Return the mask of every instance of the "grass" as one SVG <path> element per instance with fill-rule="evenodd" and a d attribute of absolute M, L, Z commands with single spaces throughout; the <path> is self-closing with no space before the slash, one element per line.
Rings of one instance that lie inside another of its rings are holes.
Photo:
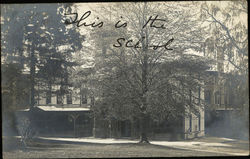
<path fill-rule="evenodd" d="M 88 143 L 86 142 L 83 143 L 67 141 L 62 141 L 40 140 L 35 140 L 30 143 L 27 149 L 20 149 L 20 146 L 13 149 L 7 151 L 5 148 L 3 151 L 3 158 L 98 158 L 109 157 L 113 158 L 126 157 L 170 157 L 191 156 L 220 156 L 224 154 L 194 151 L 175 148 L 150 144 L 129 143 L 117 144 Z"/>

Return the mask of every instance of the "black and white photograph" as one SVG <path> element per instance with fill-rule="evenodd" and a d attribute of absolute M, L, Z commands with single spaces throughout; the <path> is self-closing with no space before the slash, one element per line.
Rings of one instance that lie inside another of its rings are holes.
<path fill-rule="evenodd" d="M 22 158 L 127 158 L 150 157 L 188 157 L 221 156 L 249 156 L 249 109 L 248 40 L 248 5 L 246 0 L 230 1 L 158 1 L 122 2 L 22 3 L 1 3 L 1 105 L 2 115 L 2 159 Z"/>

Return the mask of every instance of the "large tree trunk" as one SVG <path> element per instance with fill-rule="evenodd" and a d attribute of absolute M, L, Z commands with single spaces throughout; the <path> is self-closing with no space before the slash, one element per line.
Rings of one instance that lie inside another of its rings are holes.
<path fill-rule="evenodd" d="M 96 138 L 96 116 L 94 112 L 93 123 L 93 127 L 92 134 L 93 132 L 93 137 Z"/>
<path fill-rule="evenodd" d="M 142 113 L 140 121 L 140 142 L 138 143 L 149 143 L 147 136 L 147 116 L 146 115 Z"/>
<path fill-rule="evenodd" d="M 147 102 L 148 82 L 148 64 L 147 47 L 146 49 L 144 45 L 145 50 L 143 59 L 142 70 L 142 104 L 140 109 L 141 109 L 140 129 L 140 143 L 149 143 L 148 139 L 147 138 L 147 118 L 146 114 Z"/>
<path fill-rule="evenodd" d="M 30 49 L 31 59 L 30 64 L 31 64 L 30 68 L 30 72 L 31 86 L 31 101 L 30 105 L 31 103 L 31 108 L 34 107 L 35 103 L 35 87 L 34 89 L 35 85 L 35 60 L 34 49 L 32 45 L 29 47 L 31 47 Z"/>

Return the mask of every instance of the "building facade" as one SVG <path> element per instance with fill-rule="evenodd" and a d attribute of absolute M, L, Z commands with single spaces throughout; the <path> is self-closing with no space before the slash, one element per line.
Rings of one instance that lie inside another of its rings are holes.
<path fill-rule="evenodd" d="M 92 100 L 87 93 L 80 93 L 81 91 L 72 87 L 69 87 L 70 91 L 66 94 L 58 95 L 59 86 L 54 85 L 51 90 L 52 94 L 49 94 L 44 91 L 36 96 L 37 104 L 32 111 L 36 119 L 33 119 L 36 123 L 37 128 L 41 127 L 46 129 L 39 129 L 40 135 L 61 135 L 65 134 L 67 136 L 91 136 L 105 138 L 120 138 L 124 137 L 135 138 L 139 138 L 140 127 L 138 119 L 121 121 L 115 119 L 107 120 L 94 116 L 91 110 L 91 106 Z M 201 106 L 198 110 L 198 114 L 192 113 L 191 111 L 185 110 L 187 115 L 169 119 L 165 121 L 159 122 L 149 120 L 147 131 L 150 139 L 171 140 L 178 140 L 187 139 L 204 136 L 205 135 L 204 116 L 204 108 Z M 204 93 L 201 88 L 197 92 L 193 92 L 199 98 L 195 99 L 200 104 L 204 97 Z"/>
<path fill-rule="evenodd" d="M 238 95 L 235 91 L 237 84 L 234 79 L 240 79 L 240 77 L 234 76 L 228 73 L 224 73 L 219 71 L 208 71 L 208 77 L 206 82 L 206 86 L 204 91 L 205 95 L 206 108 L 205 111 L 205 119 L 206 134 L 208 135 L 233 138 L 248 139 L 248 131 L 249 133 L 248 126 L 249 124 L 241 113 L 243 112 L 241 106 Z"/>

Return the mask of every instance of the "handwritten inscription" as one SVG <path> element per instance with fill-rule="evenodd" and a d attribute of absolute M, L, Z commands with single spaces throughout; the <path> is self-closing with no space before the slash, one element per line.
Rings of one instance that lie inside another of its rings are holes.
<path fill-rule="evenodd" d="M 121 24 L 121 20 L 120 20 L 116 22 L 115 27 L 116 28 L 127 27 L 127 22 L 125 22 Z M 122 16 L 121 17 L 122 19 Z"/>
<path fill-rule="evenodd" d="M 64 15 L 67 16 L 71 16 L 70 19 L 66 19 L 65 22 L 66 25 L 75 24 L 76 24 L 77 27 L 82 27 L 82 26 L 86 27 L 99 28 L 103 27 L 104 23 L 103 21 L 99 20 L 99 17 L 97 17 L 95 21 L 91 22 L 87 22 L 88 19 L 91 14 L 91 11 L 87 11 L 79 18 L 78 13 L 69 13 Z M 135 43 L 132 39 L 125 40 L 127 39 L 121 37 L 117 39 L 116 44 L 113 45 L 113 47 L 117 47 L 115 48 L 126 46 L 124 47 L 131 48 L 142 48 L 142 43 L 145 38 L 144 36 Z M 160 19 L 158 15 L 155 16 L 150 16 L 147 20 L 145 24 L 143 25 L 142 29 L 146 27 L 149 27 L 159 29 L 166 29 L 165 25 L 163 24 L 167 21 L 163 19 Z M 155 45 L 151 45 L 147 44 L 147 47 L 152 48 L 154 49 L 152 50 L 156 50 L 159 48 L 163 48 L 167 50 L 174 50 L 168 47 L 174 40 L 174 38 L 172 38 L 165 43 L 160 45 L 161 44 Z M 125 21 L 120 20 L 116 22 L 114 26 L 117 30 L 119 28 L 123 28 L 127 27 L 128 23 Z M 123 17 L 121 16 L 120 18 L 122 19 Z M 72 16 L 74 17 L 72 20 Z"/>
<path fill-rule="evenodd" d="M 121 47 L 124 45 L 122 44 L 126 44 L 123 46 L 130 48 L 142 48 L 142 43 L 144 38 L 145 40 L 145 37 L 141 37 L 143 38 L 139 40 L 135 43 L 134 44 L 132 39 L 130 39 L 126 41 L 126 39 L 124 38 L 118 38 L 117 40 L 117 44 L 114 44 L 113 47 Z M 168 44 L 169 46 L 173 41 L 174 39 L 173 38 L 169 40 L 169 41 L 162 45 L 150 45 L 147 47 L 151 47 L 155 50 L 157 50 L 159 48 L 163 47 L 167 50 L 174 50 L 170 48 L 168 48 Z M 126 43 L 123 43 L 124 42 Z"/>
<path fill-rule="evenodd" d="M 154 19 L 153 16 L 150 16 L 146 23 L 144 24 L 143 28 L 145 28 L 150 22 L 150 27 L 158 28 L 165 29 L 167 28 L 163 25 L 165 24 L 161 24 L 161 26 L 158 26 L 154 23 L 158 21 L 159 22 L 165 22 L 165 20 L 163 19 L 158 19 L 158 15 L 156 15 Z"/>
<path fill-rule="evenodd" d="M 103 26 L 103 22 L 102 21 L 97 23 L 96 22 L 88 23 L 84 21 L 91 15 L 91 11 L 88 11 L 84 13 L 78 21 L 78 13 L 74 13 L 64 14 L 67 15 L 73 15 L 75 16 L 74 20 L 71 21 L 68 19 L 65 20 L 65 24 L 69 25 L 70 24 L 75 24 L 76 22 L 76 26 L 79 27 L 83 26 L 87 27 L 90 26 L 94 28 L 95 27 L 101 28 Z M 95 18 L 98 20 L 99 18 L 100 17 Z"/>

